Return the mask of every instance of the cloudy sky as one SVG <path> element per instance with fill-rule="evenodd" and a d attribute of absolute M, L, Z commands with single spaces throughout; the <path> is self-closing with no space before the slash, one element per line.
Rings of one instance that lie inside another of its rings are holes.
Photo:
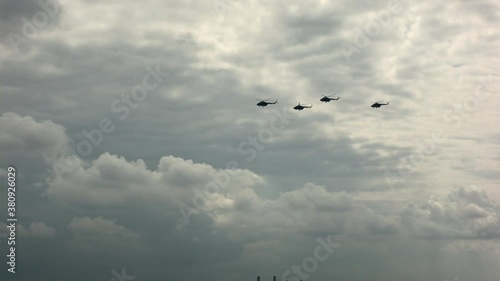
<path fill-rule="evenodd" d="M 6 187 L 8 165 L 17 167 L 17 199 L 16 274 L 7 272 L 7 189 L 1 188 L 0 259 L 2 280 L 30 281 L 231 280 L 284 280 L 424 281 L 463 280 L 495 281 L 500 274 L 500 136 L 499 125 L 500 89 L 500 4 L 494 0 L 464 1 L 297 1 L 211 0 L 204 1 L 156 0 L 140 1 L 0 0 L 0 181 Z M 256 99 L 277 99 L 279 104 L 258 108 Z M 319 100 L 323 94 L 341 96 L 340 100 L 322 104 Z M 375 101 L 390 101 L 390 105 L 377 109 L 369 108 Z M 291 108 L 300 102 L 314 107 L 300 112 Z"/>

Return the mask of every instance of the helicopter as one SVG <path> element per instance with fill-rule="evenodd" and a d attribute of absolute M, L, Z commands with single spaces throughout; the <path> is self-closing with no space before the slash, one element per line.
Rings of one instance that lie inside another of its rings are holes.
<path fill-rule="evenodd" d="M 256 99 L 260 101 L 260 102 L 256 104 L 256 105 L 260 107 L 264 107 L 268 105 L 269 104 L 277 104 L 277 100 L 276 100 L 273 102 L 269 102 L 270 99 L 263 100 L 258 99 Z"/>
<path fill-rule="evenodd" d="M 331 101 L 332 100 L 339 100 L 340 98 L 341 97 L 333 98 L 331 96 L 327 96 L 323 95 L 323 98 L 320 99 L 321 102 L 325 102 L 326 103 Z"/>
<path fill-rule="evenodd" d="M 388 101 L 387 103 L 377 102 L 376 102 L 370 106 L 373 108 L 379 108 L 383 105 L 387 105 L 391 102 Z"/>
<path fill-rule="evenodd" d="M 293 108 L 293 109 L 301 111 L 302 110 L 305 108 L 312 108 L 313 105 L 312 104 L 309 106 L 304 106 L 299 103 L 298 105 Z"/>

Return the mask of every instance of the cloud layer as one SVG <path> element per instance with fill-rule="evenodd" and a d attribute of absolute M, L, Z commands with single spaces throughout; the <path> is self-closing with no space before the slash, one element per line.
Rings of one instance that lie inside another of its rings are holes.
<path fill-rule="evenodd" d="M 107 1 L 103 3 L 46 0 L 40 1 L 0 1 L 0 179 L 6 182 L 8 165 L 17 167 L 18 271 L 12 280 L 119 280 L 124 275 L 146 280 L 225 280 L 281 277 L 289 270 L 288 280 L 443 280 L 448 279 L 494 281 L 498 275 L 500 224 L 498 139 L 500 70 L 498 34 L 499 4 L 490 1 L 445 3 L 396 1 L 362 3 L 315 1 L 215 1 L 202 3 L 186 1 Z M 256 99 L 278 99 L 278 104 L 258 109 Z M 322 94 L 338 94 L 342 99 L 323 104 L 319 102 Z M 314 104 L 312 109 L 299 112 L 291 110 L 297 103 Z M 369 107 L 378 100 L 391 100 L 390 106 L 374 109 Z M 338 245 L 331 252 L 319 240 Z M 0 235 L 0 247 L 5 247 L 8 241 Z M 7 233 L 5 222 L 1 224 L 1 233 Z M 329 253 L 324 261 L 317 253 Z"/>

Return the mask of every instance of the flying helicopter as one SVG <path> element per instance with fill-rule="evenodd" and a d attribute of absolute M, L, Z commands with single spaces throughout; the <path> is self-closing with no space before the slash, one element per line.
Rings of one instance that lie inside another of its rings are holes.
<path fill-rule="evenodd" d="M 333 98 L 331 97 L 333 96 L 327 96 L 323 95 L 323 98 L 320 99 L 321 102 L 325 102 L 326 103 L 331 101 L 332 100 L 339 100 L 340 98 L 341 97 Z"/>
<path fill-rule="evenodd" d="M 300 111 L 304 109 L 305 108 L 312 108 L 313 105 L 312 104 L 309 106 L 304 106 L 299 103 L 298 105 L 293 108 L 294 109 Z"/>
<path fill-rule="evenodd" d="M 387 105 L 391 102 L 389 101 L 385 103 L 380 102 L 376 102 L 370 106 L 373 108 L 379 108 L 383 105 Z"/>
<path fill-rule="evenodd" d="M 276 100 L 273 102 L 269 102 L 270 99 L 263 100 L 258 99 L 256 99 L 260 101 L 260 102 L 256 104 L 256 105 L 260 107 L 264 107 L 268 105 L 269 104 L 277 104 L 277 100 Z"/>

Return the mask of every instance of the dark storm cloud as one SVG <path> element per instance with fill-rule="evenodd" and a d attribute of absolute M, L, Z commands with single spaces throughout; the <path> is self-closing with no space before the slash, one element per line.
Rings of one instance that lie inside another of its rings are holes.
<path fill-rule="evenodd" d="M 489 67 L 497 61 L 496 31 L 492 26 L 498 6 L 493 3 L 461 3 L 401 2 L 401 10 L 361 47 L 358 41 L 392 3 L 381 1 L 362 3 L 278 1 L 273 3 L 240 1 L 220 13 L 211 2 L 65 1 L 63 12 L 53 17 L 16 53 L 4 39 L 0 59 L 0 153 L 0 178 L 5 179 L 7 165 L 14 163 L 20 168 L 19 215 L 19 255 L 23 268 L 14 280 L 112 280 L 123 268 L 137 279 L 222 280 L 255 280 L 255 275 L 280 277 L 295 266 L 310 268 L 319 237 L 341 244 L 302 279 L 397 280 L 443 280 L 450 276 L 488 281 L 498 274 L 499 210 L 495 191 L 496 147 L 497 101 L 493 93 L 498 87 L 498 70 Z M 397 172 L 398 166 L 440 127 L 450 135 L 400 185 L 391 187 L 384 176 L 386 171 Z M 30 19 L 40 10 L 37 1 L 1 1 L 0 10 L 1 36 L 13 32 L 22 35 L 23 17 Z M 444 114 L 473 94 L 482 80 L 490 94 L 468 118 L 460 119 L 461 130 L 450 130 L 460 112 L 450 123 Z M 148 73 L 148 65 L 170 74 L 141 101 L 131 101 L 127 113 L 112 106 L 123 105 Z M 100 122 L 109 117 L 115 130 L 103 134 L 88 156 L 75 153 L 78 144 L 99 136 Z M 338 94 L 342 99 L 325 104 L 319 103 L 322 94 Z M 257 99 L 278 99 L 279 104 L 256 108 Z M 315 104 L 312 109 L 297 112 L 290 109 L 299 102 Z M 380 109 L 369 108 L 372 102 L 391 99 L 391 105 Z M 343 42 L 357 48 L 347 59 L 341 48 Z M 467 182 L 482 188 L 450 190 Z M 57 173 L 54 163 L 70 165 Z M 232 160 L 238 170 L 226 167 Z M 462 158 L 475 159 L 475 166 Z"/>
<path fill-rule="evenodd" d="M 0 19 L 3 23 L 18 24 L 22 22 L 21 20 L 23 17 L 28 19 L 32 19 L 33 15 L 37 12 L 43 9 L 47 3 L 52 3 L 54 2 L 59 4 L 59 2 L 47 0 L 22 0 L 16 1 L 2 0 L 0 3 Z"/>
<path fill-rule="evenodd" d="M 56 0 L 24 0 L 16 1 L 2 0 L 0 3 L 0 34 L 1 44 L 18 54 L 30 49 L 30 42 L 33 37 L 40 33 L 48 31 L 58 24 L 61 15 L 64 11 L 60 2 Z"/>

